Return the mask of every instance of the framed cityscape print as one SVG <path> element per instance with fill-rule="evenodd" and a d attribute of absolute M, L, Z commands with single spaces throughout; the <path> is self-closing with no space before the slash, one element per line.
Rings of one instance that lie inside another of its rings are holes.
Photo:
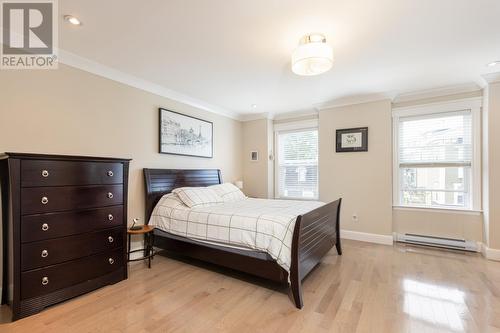
<path fill-rule="evenodd" d="M 167 154 L 190 156 L 209 158 L 213 158 L 213 124 L 212 122 L 189 116 L 162 108 L 159 111 L 160 124 L 159 133 L 159 139 L 160 153 Z"/>

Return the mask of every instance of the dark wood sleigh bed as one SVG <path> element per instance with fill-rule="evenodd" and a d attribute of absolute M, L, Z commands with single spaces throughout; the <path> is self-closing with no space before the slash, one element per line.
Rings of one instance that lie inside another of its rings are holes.
<path fill-rule="evenodd" d="M 339 230 L 339 222 L 341 199 L 338 199 L 303 215 L 298 215 L 293 234 L 290 276 L 290 288 L 293 300 L 297 308 L 302 308 L 303 304 L 301 287 L 302 281 L 321 260 L 334 245 L 338 254 L 342 254 Z M 288 272 L 266 253 L 258 251 L 249 251 L 203 243 L 155 229 L 155 246 L 173 253 L 230 268 L 284 284 L 288 284 Z M 146 206 L 145 217 L 148 222 L 154 208 L 162 196 L 176 188 L 188 186 L 193 187 L 209 186 L 222 183 L 221 170 L 211 169 L 144 169 L 144 173 L 146 189 Z"/>

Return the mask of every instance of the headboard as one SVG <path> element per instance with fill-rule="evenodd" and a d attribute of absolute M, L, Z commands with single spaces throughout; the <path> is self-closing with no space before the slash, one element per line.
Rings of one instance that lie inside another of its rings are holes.
<path fill-rule="evenodd" d="M 217 169 L 148 169 L 143 169 L 146 189 L 145 212 L 145 223 L 147 224 L 154 208 L 163 195 L 170 193 L 173 189 L 181 187 L 203 187 L 222 183 L 221 171 Z"/>

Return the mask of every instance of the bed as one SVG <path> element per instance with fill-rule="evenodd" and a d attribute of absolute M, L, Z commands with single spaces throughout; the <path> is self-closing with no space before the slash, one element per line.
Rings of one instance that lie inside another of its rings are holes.
<path fill-rule="evenodd" d="M 280 208 L 287 217 L 298 211 L 302 213 L 293 217 L 295 224 L 291 223 L 286 237 L 289 237 L 290 249 L 282 251 L 288 255 L 277 255 L 259 248 L 251 249 L 244 246 L 235 246 L 205 239 L 198 239 L 172 232 L 168 229 L 163 227 L 155 228 L 154 234 L 155 246 L 178 255 L 196 259 L 233 269 L 281 283 L 290 285 L 290 292 L 295 306 L 299 309 L 303 307 L 302 288 L 302 281 L 335 245 L 338 255 L 342 254 L 339 230 L 339 222 L 341 199 L 322 205 L 309 203 L 297 204 L 294 210 L 284 202 L 272 200 L 248 199 L 237 207 L 221 205 L 215 208 L 211 207 L 196 210 L 194 215 L 217 216 L 218 211 L 231 207 L 242 212 L 250 211 L 261 202 L 263 212 L 275 209 L 279 212 Z M 165 200 L 166 195 L 177 189 L 185 187 L 206 187 L 223 183 L 220 170 L 212 169 L 144 169 L 144 174 L 146 190 L 145 215 L 148 224 L 152 218 L 153 212 L 161 200 Z"/>

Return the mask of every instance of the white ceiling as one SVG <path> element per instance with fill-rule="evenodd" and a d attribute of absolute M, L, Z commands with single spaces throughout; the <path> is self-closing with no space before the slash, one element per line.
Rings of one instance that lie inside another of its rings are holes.
<path fill-rule="evenodd" d="M 500 59 L 500 0 L 221 0 L 155 0 L 141 1 L 119 0 L 59 0 L 59 15 L 73 14 L 83 21 L 81 28 L 60 23 L 60 48 L 104 65 L 227 110 L 241 114 L 264 112 L 279 113 L 306 110 L 342 99 L 383 94 L 394 95 L 407 92 L 479 81 L 482 74 L 500 70 L 500 68 L 488 68 L 485 64 Z M 333 69 L 325 74 L 313 77 L 298 77 L 290 71 L 290 55 L 301 37 L 308 32 L 323 32 L 334 49 L 335 61 Z"/>

